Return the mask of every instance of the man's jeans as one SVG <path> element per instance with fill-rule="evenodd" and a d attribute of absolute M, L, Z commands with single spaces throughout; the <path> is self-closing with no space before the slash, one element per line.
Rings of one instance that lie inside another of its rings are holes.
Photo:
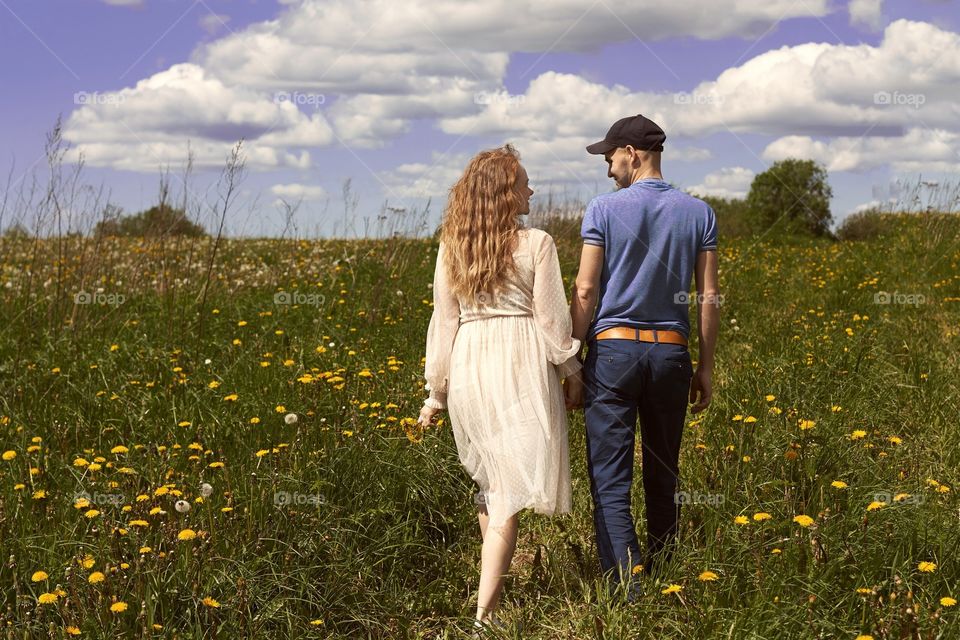
<path fill-rule="evenodd" d="M 667 562 L 672 556 L 670 545 L 676 535 L 680 514 L 680 501 L 676 499 L 680 445 L 693 370 L 690 354 L 686 346 L 668 343 L 641 342 L 629 339 L 588 340 L 588 352 L 584 362 L 584 408 L 588 462 L 594 508 L 596 539 L 603 571 L 616 582 L 622 573 L 628 578 L 634 566 L 643 562 L 649 572 L 652 558 Z M 642 560 L 631 510 L 631 495 L 635 450 L 635 429 L 638 416 L 640 421 L 642 452 L 642 473 L 647 515 L 647 551 Z"/>

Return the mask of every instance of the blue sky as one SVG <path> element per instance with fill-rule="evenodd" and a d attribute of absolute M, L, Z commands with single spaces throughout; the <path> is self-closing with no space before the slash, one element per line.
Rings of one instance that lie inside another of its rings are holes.
<path fill-rule="evenodd" d="M 474 152 L 510 141 L 518 148 L 538 196 L 551 192 L 586 198 L 613 188 L 602 160 L 583 151 L 619 117 L 643 112 L 666 129 L 665 179 L 699 194 L 744 195 L 752 177 L 782 157 L 814 158 L 829 168 L 835 219 L 883 196 L 892 180 L 916 178 L 950 180 L 960 169 L 960 17 L 955 2 L 927 1 L 728 0 L 613 3 L 608 0 L 392 0 L 269 1 L 265 0 L 0 0 L 0 114 L 3 124 L 0 186 L 10 177 L 14 191 L 44 172 L 43 139 L 61 113 L 71 162 L 83 155 L 85 181 L 108 189 L 111 201 L 132 212 L 155 204 L 160 167 L 181 168 L 190 143 L 197 171 L 188 193 L 198 203 L 212 200 L 217 173 L 236 138 L 245 137 L 248 156 L 242 203 L 226 222 L 229 234 L 274 235 L 280 228 L 279 200 L 303 200 L 295 221 L 302 235 L 343 233 L 343 181 L 350 178 L 359 201 L 350 226 L 361 233 L 385 204 L 415 208 L 432 199 L 430 224 L 438 223 L 446 193 Z M 93 215 L 79 212 L 76 225 Z"/>

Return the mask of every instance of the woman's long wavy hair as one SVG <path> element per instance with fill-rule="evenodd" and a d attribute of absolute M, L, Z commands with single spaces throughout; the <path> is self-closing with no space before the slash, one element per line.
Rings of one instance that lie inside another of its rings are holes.
<path fill-rule="evenodd" d="M 448 280 L 454 292 L 463 299 L 475 303 L 488 301 L 510 275 L 516 273 L 513 255 L 518 230 L 524 228 L 519 217 L 525 200 L 518 189 L 519 154 L 511 144 L 480 152 L 469 162 L 462 176 L 451 188 L 441 229 L 440 239 L 444 244 Z"/>

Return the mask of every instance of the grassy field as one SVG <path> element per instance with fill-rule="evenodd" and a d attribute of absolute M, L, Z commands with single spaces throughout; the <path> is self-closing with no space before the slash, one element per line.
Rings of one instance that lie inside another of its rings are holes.
<path fill-rule="evenodd" d="M 459 638 L 474 614 L 480 547 L 471 482 L 460 466 L 447 420 L 422 433 L 414 422 L 424 396 L 422 360 L 436 247 L 435 241 L 144 240 L 66 238 L 41 242 L 4 240 L 2 247 L 0 392 L 0 622 L 6 637 L 213 638 Z M 569 414 L 575 513 L 552 519 L 525 512 L 502 611 L 509 638 L 940 638 L 960 638 L 957 552 L 960 545 L 960 440 L 957 375 L 960 335 L 960 218 L 893 215 L 878 238 L 854 243 L 722 238 L 720 254 L 721 318 L 714 401 L 706 413 L 688 417 L 681 460 L 684 507 L 676 563 L 634 606 L 619 606 L 599 589 L 581 412 Z M 579 250 L 575 232 L 557 235 L 566 279 L 572 280 Z M 643 539 L 643 502 L 638 478 L 634 504 Z"/>

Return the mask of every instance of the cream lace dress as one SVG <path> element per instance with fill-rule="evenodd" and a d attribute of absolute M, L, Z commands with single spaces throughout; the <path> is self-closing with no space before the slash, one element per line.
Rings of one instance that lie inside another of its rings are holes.
<path fill-rule="evenodd" d="M 426 387 L 431 393 L 427 405 L 447 409 L 461 464 L 478 486 L 477 503 L 486 505 L 490 526 L 502 527 L 507 518 L 528 507 L 542 514 L 568 513 L 572 509 L 566 413 L 560 380 L 582 368 L 577 358 L 582 342 L 572 338 L 572 323 L 563 283 L 556 246 L 552 237 L 540 229 L 521 229 L 514 254 L 520 278 L 507 284 L 504 290 L 484 297 L 477 305 L 465 305 L 450 291 L 443 263 L 445 246 L 441 243 L 437 257 L 433 289 L 434 308 L 427 334 L 425 366 Z"/>

